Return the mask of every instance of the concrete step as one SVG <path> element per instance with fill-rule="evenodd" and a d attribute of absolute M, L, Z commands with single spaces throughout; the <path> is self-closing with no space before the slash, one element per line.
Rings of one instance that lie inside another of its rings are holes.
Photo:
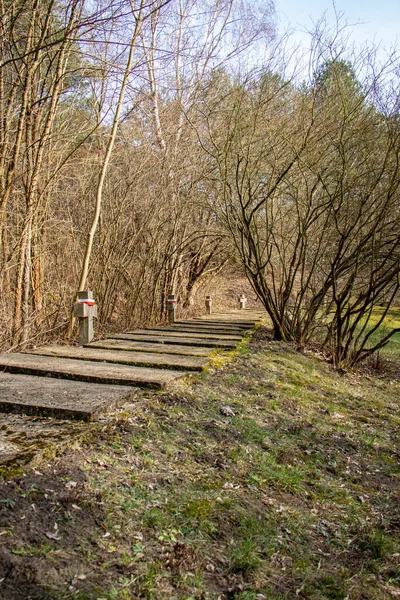
<path fill-rule="evenodd" d="M 206 358 L 200 357 L 186 356 L 129 351 L 122 352 L 117 349 L 104 349 L 97 347 L 53 346 L 45 346 L 36 349 L 27 351 L 28 354 L 35 355 L 42 355 L 63 358 L 71 358 L 81 360 L 97 361 L 147 367 L 154 367 L 162 369 L 201 371 L 209 362 Z"/>
<path fill-rule="evenodd" d="M 186 324 L 175 323 L 168 328 L 162 327 L 153 327 L 152 330 L 163 331 L 174 331 L 182 333 L 205 334 L 231 336 L 237 336 L 242 337 L 249 328 L 243 328 L 227 326 L 223 327 L 200 323 Z"/>
<path fill-rule="evenodd" d="M 259 319 L 249 320 L 244 319 L 239 321 L 240 320 L 227 320 L 207 319 L 204 317 L 200 317 L 193 320 L 193 324 L 206 324 L 209 326 L 214 325 L 218 327 L 225 327 L 234 328 L 232 327 L 238 328 L 241 330 L 250 328 L 254 327 L 254 325 L 260 321 Z"/>
<path fill-rule="evenodd" d="M 254 325 L 253 321 L 238 323 L 234 322 L 211 320 L 202 319 L 198 318 L 199 319 L 177 321 L 170 327 L 199 327 L 204 328 L 208 330 L 217 329 L 222 329 L 230 331 L 228 332 L 235 331 L 242 332 L 252 328 Z"/>
<path fill-rule="evenodd" d="M 188 337 L 188 334 L 186 332 L 182 332 L 173 327 L 165 327 L 158 329 L 140 329 L 132 331 L 127 332 L 128 334 L 137 335 L 145 335 L 152 336 L 163 335 L 170 336 L 178 338 L 184 337 Z M 199 339 L 221 340 L 225 340 L 240 341 L 242 337 L 242 334 L 234 334 L 232 333 L 224 334 L 204 332 L 204 333 L 201 332 L 197 333 L 191 333 L 189 337 Z"/>
<path fill-rule="evenodd" d="M 213 348 L 228 348 L 232 349 L 236 347 L 237 342 L 234 340 L 220 340 L 219 338 L 215 339 L 194 337 L 192 336 L 178 337 L 170 335 L 162 335 L 161 332 L 156 332 L 160 335 L 144 335 L 124 333 L 120 334 L 108 334 L 106 339 L 120 339 L 141 342 L 145 342 L 163 344 L 174 344 L 190 346 L 199 346 Z"/>
<path fill-rule="evenodd" d="M 255 315 L 251 316 L 241 316 L 239 315 L 231 316 L 227 314 L 219 316 L 213 315 L 211 314 L 193 319 L 194 322 L 206 322 L 226 325 L 233 324 L 237 326 L 243 326 L 247 325 L 251 327 L 256 323 L 261 321 L 266 315 L 260 316 Z"/>
<path fill-rule="evenodd" d="M 0 369 L 7 372 L 74 380 L 107 384 L 146 387 L 160 389 L 186 374 L 184 371 L 160 370 L 162 369 L 134 367 L 118 364 L 105 363 L 26 354 L 13 354 L 0 354 Z"/>
<path fill-rule="evenodd" d="M 208 357 L 212 351 L 212 348 L 206 347 L 190 346 L 177 344 L 175 345 L 162 343 L 138 342 L 131 340 L 106 338 L 108 339 L 93 342 L 84 346 L 88 348 L 92 347 L 123 351 L 138 351 L 146 353 L 169 354 L 188 356 Z"/>
<path fill-rule="evenodd" d="M 194 318 L 209 318 L 207 317 L 217 318 L 221 319 L 226 318 L 230 320 L 241 319 L 239 320 L 247 319 L 249 320 L 262 318 L 267 316 L 265 309 L 248 309 L 242 310 L 236 309 L 238 310 L 226 311 L 222 311 L 218 312 L 214 311 L 209 315 L 208 314 L 204 314 L 199 317 Z"/>
<path fill-rule="evenodd" d="M 71 419 L 90 420 L 106 409 L 125 400 L 133 399 L 133 387 L 117 386 L 58 379 L 0 372 L 0 413 L 19 413 L 31 415 L 50 416 L 65 419 Z"/>

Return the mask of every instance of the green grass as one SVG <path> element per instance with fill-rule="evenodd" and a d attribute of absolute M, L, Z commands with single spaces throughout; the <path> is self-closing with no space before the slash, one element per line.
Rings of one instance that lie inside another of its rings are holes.
<path fill-rule="evenodd" d="M 400 328 L 400 307 L 391 307 L 383 322 L 379 328 L 371 337 L 368 343 L 368 347 L 375 344 L 394 329 Z M 392 360 L 400 360 L 400 332 L 397 332 L 390 340 L 380 351 L 381 355 Z M 384 311 L 384 307 L 375 307 L 372 315 L 369 321 L 369 328 L 372 328 L 380 319 Z"/>
<path fill-rule="evenodd" d="M 400 328 L 400 307 L 391 307 L 380 326 L 368 339 L 366 344 L 366 348 L 370 348 L 374 346 L 389 333 L 395 329 Z M 382 357 L 391 360 L 400 361 L 400 331 L 391 337 L 388 343 L 379 350 L 376 356 L 377 360 Z M 368 323 L 363 335 L 367 334 L 379 321 L 383 314 L 385 309 L 381 306 L 375 306 L 368 320 Z M 365 320 L 361 320 L 357 326 L 355 332 L 356 337 L 360 332 Z"/>

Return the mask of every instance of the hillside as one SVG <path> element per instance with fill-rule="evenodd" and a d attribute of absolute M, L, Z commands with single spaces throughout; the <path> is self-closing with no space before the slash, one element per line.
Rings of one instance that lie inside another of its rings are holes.
<path fill-rule="evenodd" d="M 247 600 L 310 599 L 387 600 L 400 597 L 399 407 L 400 385 L 398 363 L 387 363 L 383 371 L 338 375 L 319 356 L 298 353 L 292 345 L 272 342 L 268 330 L 260 329 L 249 345 L 243 345 L 230 362 L 219 361 L 215 369 L 175 386 L 173 392 L 141 392 L 135 403 L 126 405 L 96 424 L 80 426 L 71 442 L 57 450 L 49 449 L 19 473 L 5 470 L 0 489 L 0 596 L 5 600 L 49 599 L 88 600 L 141 598 L 166 599 L 236 599 Z"/>

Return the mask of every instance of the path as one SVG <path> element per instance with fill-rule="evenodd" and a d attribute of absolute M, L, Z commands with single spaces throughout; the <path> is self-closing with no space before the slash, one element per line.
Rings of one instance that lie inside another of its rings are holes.
<path fill-rule="evenodd" d="M 189 374 L 204 369 L 210 361 L 215 352 L 234 349 L 244 336 L 263 316 L 262 310 L 248 310 L 225 313 L 217 313 L 196 319 L 179 321 L 169 327 L 155 327 L 151 329 L 140 329 L 125 333 L 108 334 L 105 339 L 83 346 L 62 346 L 50 345 L 20 353 L 0 354 L 0 411 L 47 415 L 88 420 L 106 408 L 129 396 L 132 386 L 160 389 Z"/>

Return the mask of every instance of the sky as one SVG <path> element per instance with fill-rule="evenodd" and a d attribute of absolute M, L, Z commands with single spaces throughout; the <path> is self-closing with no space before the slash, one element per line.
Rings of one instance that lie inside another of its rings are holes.
<path fill-rule="evenodd" d="M 343 14 L 344 19 L 349 24 L 353 25 L 351 37 L 358 45 L 367 42 L 373 42 L 389 49 L 397 42 L 400 47 L 400 0 L 335 0 L 336 11 Z M 332 0 L 275 0 L 275 6 L 279 29 L 281 33 L 289 27 L 301 30 L 312 28 L 312 23 L 318 21 L 325 11 L 328 23 L 335 23 L 333 4 Z M 307 44 L 307 35 L 296 32 L 296 39 Z"/>

